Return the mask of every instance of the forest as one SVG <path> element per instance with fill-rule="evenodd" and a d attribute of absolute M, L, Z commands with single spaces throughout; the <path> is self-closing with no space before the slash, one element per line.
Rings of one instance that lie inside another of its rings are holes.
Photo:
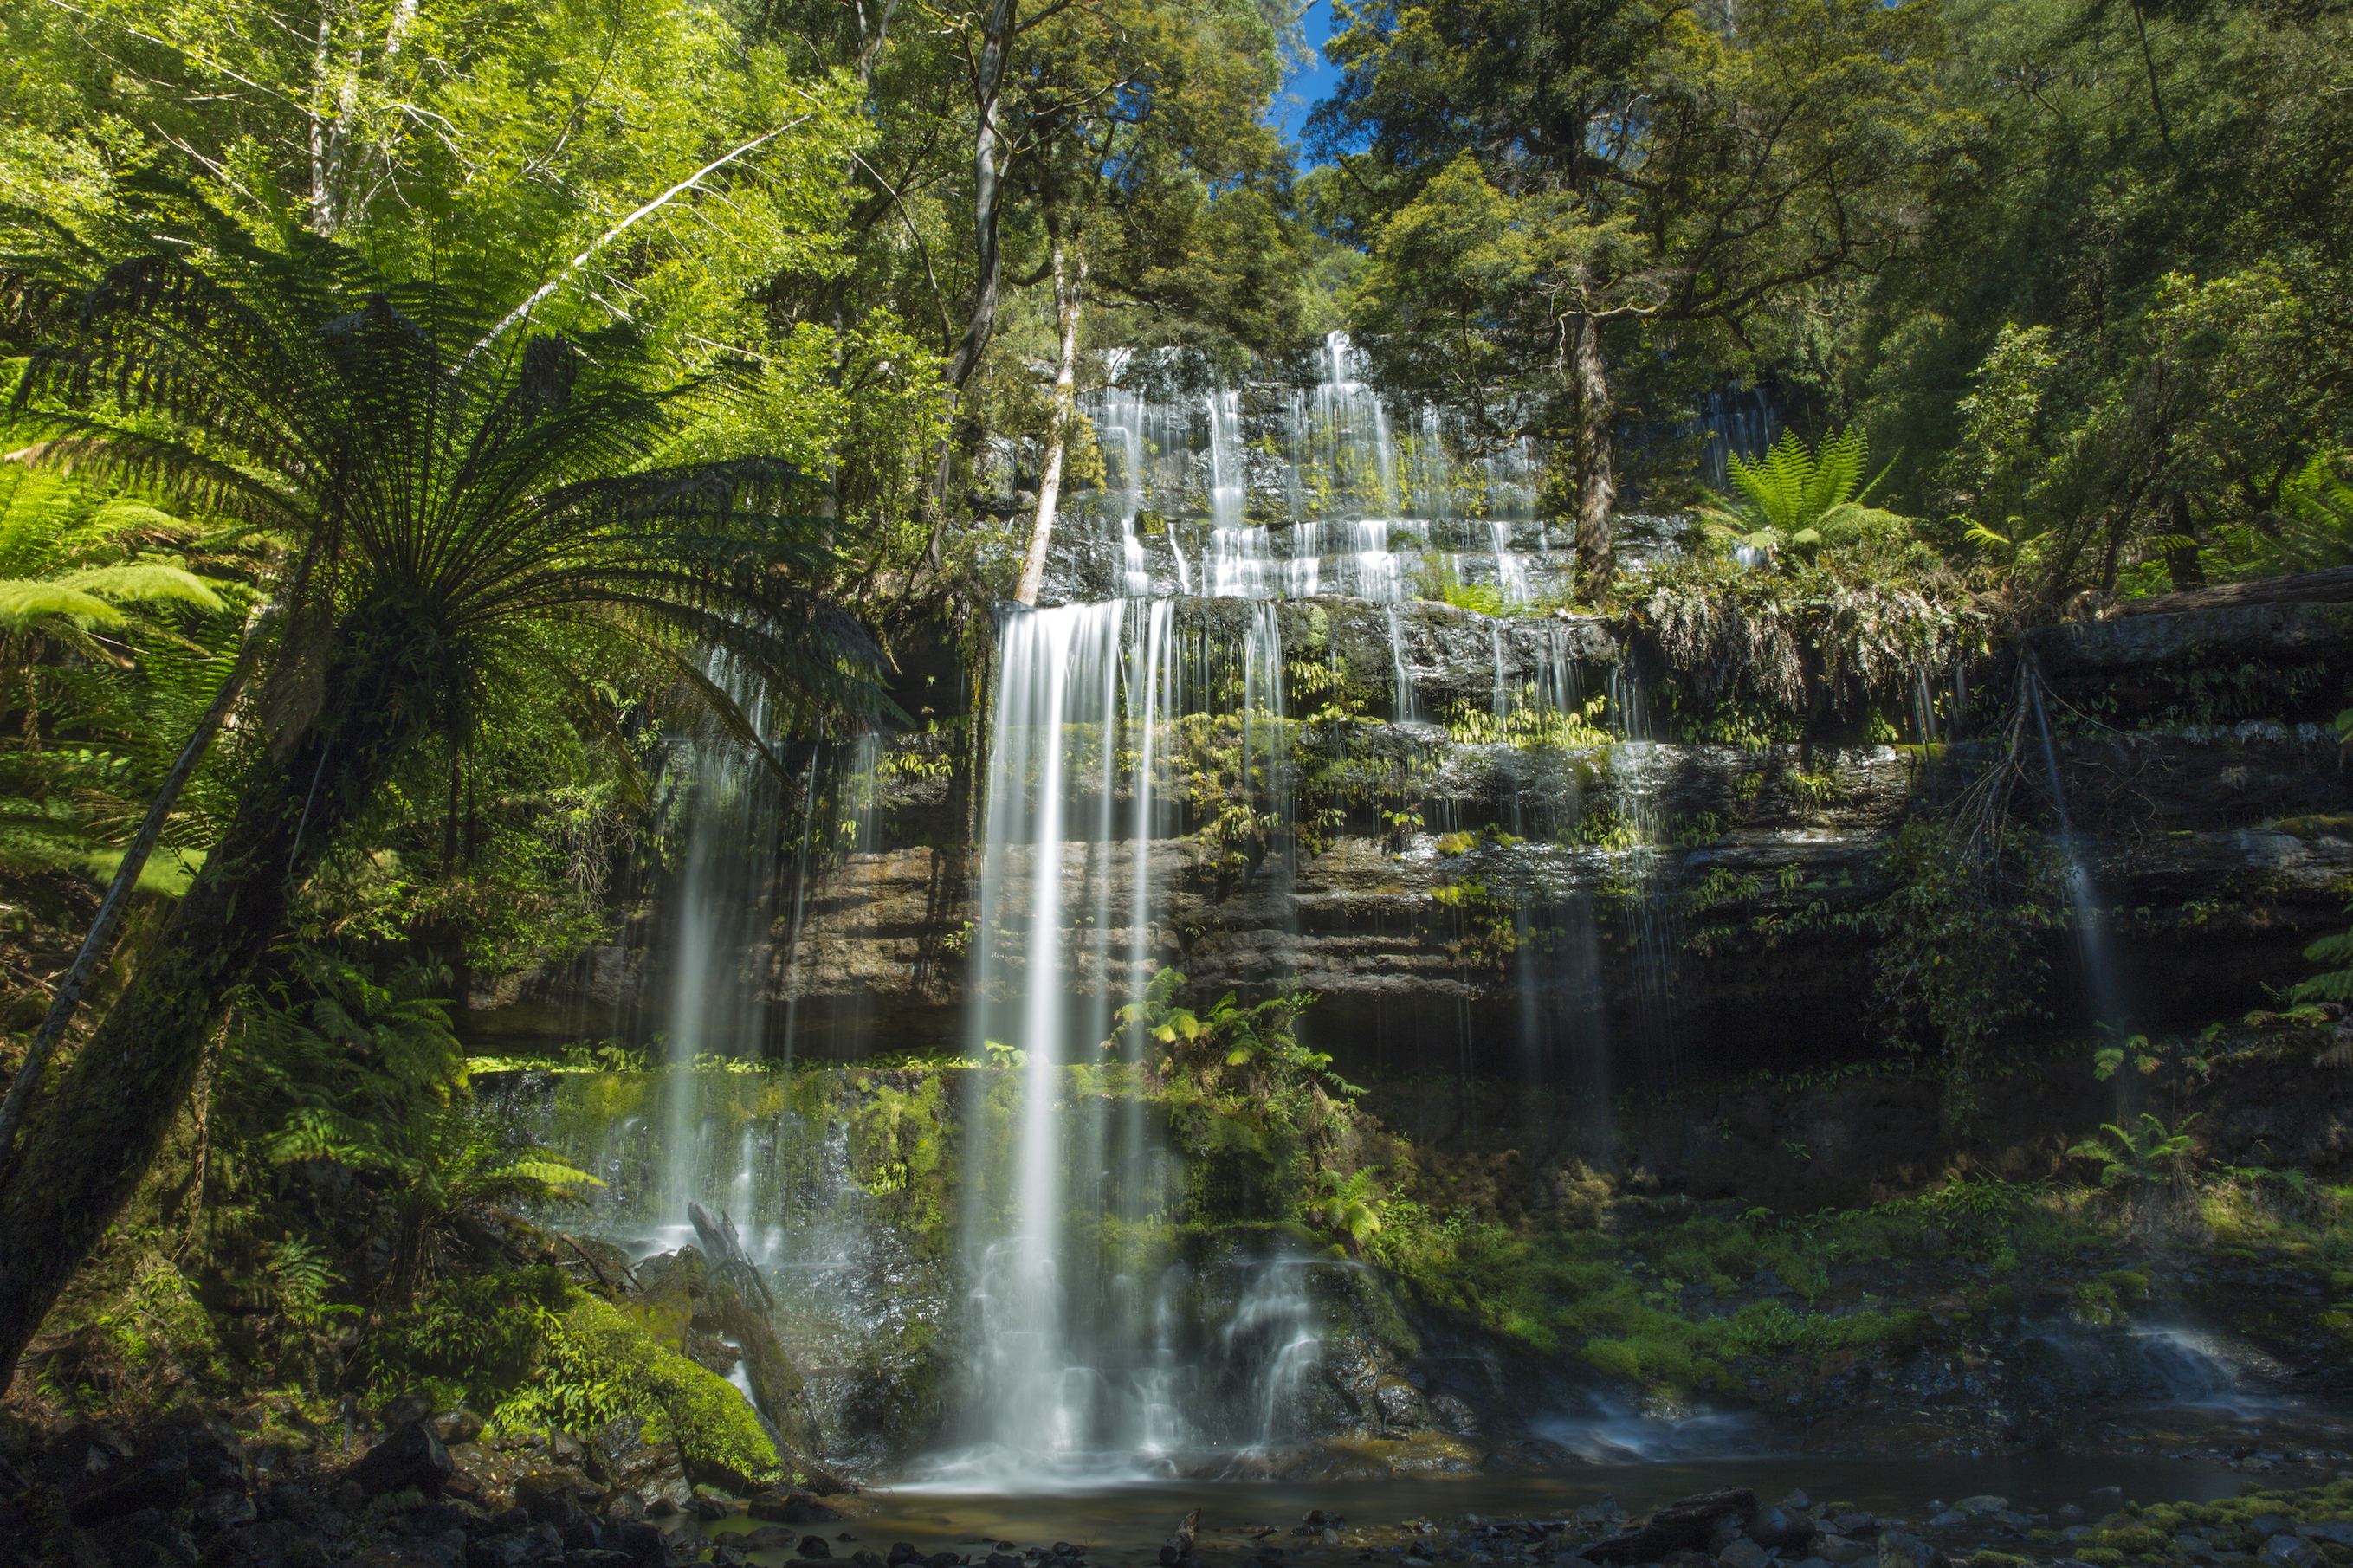
<path fill-rule="evenodd" d="M 2353 6 L 2333 0 L 5 0 L 0 69 L 0 1562 L 121 1565 L 632 1568 L 807 1557 L 876 1480 L 1018 1492 L 1031 1473 L 1336 1481 L 1542 1472 L 1658 1454 L 1600 1430 L 1753 1419 L 1758 1453 L 2159 1453 L 2329 1482 L 2353 1401 Z M 2095 1568 L 2240 1557 L 2317 1568 L 2353 1496 L 2295 1493 L 2303 1524 L 2231 1542 L 2239 1515 L 2103 1523 L 2066 1551 Z M 2215 1390 L 2297 1391 L 2273 1437 Z M 1224 1561 L 1186 1525 L 1159 1562 Z"/>

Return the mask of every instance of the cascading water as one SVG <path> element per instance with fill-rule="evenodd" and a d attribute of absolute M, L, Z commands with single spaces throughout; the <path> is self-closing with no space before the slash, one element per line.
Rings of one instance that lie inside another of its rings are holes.
<path fill-rule="evenodd" d="M 803 1002 L 817 904 L 810 867 L 852 880 L 876 872 L 877 741 L 818 747 L 786 786 L 719 746 L 697 754 L 691 853 L 679 879 L 677 981 L 663 1030 L 669 1065 L 583 1154 L 616 1182 L 598 1212 L 641 1249 L 683 1244 L 688 1201 L 733 1213 L 754 1258 L 784 1283 L 795 1347 L 818 1373 L 847 1361 L 860 1326 L 895 1301 L 925 1300 L 969 1338 L 944 1446 L 918 1471 L 934 1486 L 981 1487 L 1165 1474 L 1186 1455 L 1225 1454 L 1240 1472 L 1305 1433 L 1331 1306 L 1322 1294 L 1355 1267 L 1270 1235 L 1216 1256 L 1178 1256 L 1184 1174 L 1160 1109 L 1131 1087 L 1150 1044 L 1118 1016 L 1177 954 L 1170 881 L 1187 865 L 1203 770 L 1229 802 L 1221 865 L 1282 909 L 1288 952 L 1299 947 L 1282 600 L 1338 594 L 1373 602 L 1388 624 L 1394 719 L 1455 719 L 1470 705 L 1455 687 L 1425 716 L 1414 675 L 1436 625 L 1407 607 L 1436 580 L 1486 584 L 1514 601 L 1549 594 L 1566 574 L 1544 528 L 1527 521 L 1542 472 L 1525 447 L 1475 450 L 1431 410 L 1392 416 L 1335 335 L 1322 384 L 1274 396 L 1228 389 L 1171 397 L 1112 387 L 1092 408 L 1107 474 L 1096 517 L 1061 517 L 1057 547 L 1095 551 L 1090 593 L 1059 606 L 1004 611 L 994 672 L 967 1056 L 987 1068 L 935 1112 L 955 1118 L 955 1243 L 929 1294 L 875 1283 L 892 1220 L 840 1142 L 842 1112 L 746 1111 L 741 1075 L 688 1070 L 705 1056 L 797 1041 L 819 1016 Z M 1525 980 L 1542 1058 L 1580 1063 L 1602 1050 L 1595 923 L 1585 902 L 1527 889 L 1520 921 L 1548 927 Z M 1572 713 L 1582 691 L 1564 638 L 1530 678 L 1494 632 L 1493 718 L 1532 707 Z M 1205 616 L 1171 601 L 1187 593 L 1250 602 Z M 821 1016 L 854 1037 L 860 1016 L 835 1000 Z M 824 1297 L 855 1280 L 856 1312 L 833 1312 Z M 895 1254 L 893 1281 L 923 1273 Z"/>
<path fill-rule="evenodd" d="M 2122 1027 L 2122 1005 L 2105 937 L 2105 918 L 2089 869 L 2084 863 L 2068 808 L 2057 747 L 2048 716 L 2040 673 L 2030 663 L 2021 668 L 2021 688 L 2033 710 L 2066 867 L 2071 912 L 2095 1024 L 2107 1029 Z"/>

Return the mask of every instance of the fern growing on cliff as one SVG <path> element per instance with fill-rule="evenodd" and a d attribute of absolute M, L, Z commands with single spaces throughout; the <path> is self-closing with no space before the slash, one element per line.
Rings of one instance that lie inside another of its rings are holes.
<path fill-rule="evenodd" d="M 1794 431 L 1788 431 L 1754 463 L 1736 454 L 1728 459 L 1728 475 L 1736 496 L 1730 508 L 1703 508 L 1697 515 L 1710 532 L 1777 559 L 1787 553 L 1807 553 L 1827 545 L 1859 543 L 1874 537 L 1901 537 L 1908 525 L 1904 517 L 1863 504 L 1893 466 L 1893 460 L 1866 483 L 1862 477 L 1868 456 L 1868 443 L 1861 430 L 1851 427 L 1810 448 Z"/>

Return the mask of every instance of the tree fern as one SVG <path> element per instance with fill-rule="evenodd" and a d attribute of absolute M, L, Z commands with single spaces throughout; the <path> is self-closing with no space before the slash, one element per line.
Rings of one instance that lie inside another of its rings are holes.
<path fill-rule="evenodd" d="M 1868 457 L 1868 443 L 1861 430 L 1851 427 L 1810 448 L 1794 431 L 1788 431 L 1754 463 L 1736 454 L 1728 460 L 1728 475 L 1736 496 L 1730 508 L 1702 508 L 1698 515 L 1711 533 L 1776 557 L 1788 552 L 1806 552 L 1826 546 L 1844 545 L 1905 531 L 1907 521 L 1893 513 L 1863 505 L 1894 462 L 1865 484 L 1863 474 Z"/>

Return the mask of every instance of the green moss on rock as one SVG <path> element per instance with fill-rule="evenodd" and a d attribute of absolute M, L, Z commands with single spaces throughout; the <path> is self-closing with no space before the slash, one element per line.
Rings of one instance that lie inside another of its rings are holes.
<path fill-rule="evenodd" d="M 602 1299 L 576 1290 L 563 1315 L 546 1321 L 544 1347 L 533 1380 L 499 1405 L 492 1422 L 502 1428 L 549 1424 L 577 1431 L 591 1430 L 620 1416 L 643 1417 L 647 1442 L 676 1447 L 690 1479 L 744 1492 L 785 1479 L 779 1455 L 735 1385 L 655 1341 L 639 1323 Z"/>

